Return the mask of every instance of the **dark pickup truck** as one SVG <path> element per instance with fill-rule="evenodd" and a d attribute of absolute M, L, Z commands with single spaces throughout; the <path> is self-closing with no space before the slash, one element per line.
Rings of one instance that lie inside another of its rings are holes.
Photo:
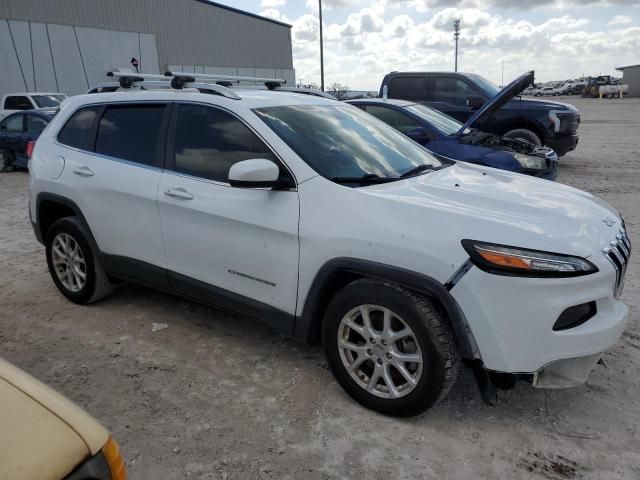
<path fill-rule="evenodd" d="M 546 100 L 525 99 L 516 96 L 473 126 L 477 129 L 509 138 L 526 140 L 539 146 L 548 145 L 560 156 L 576 148 L 578 141 L 578 128 L 580 121 L 580 114 L 573 105 Z M 389 98 L 409 100 L 421 103 L 440 111 L 464 123 L 490 99 L 500 91 L 498 87 L 479 75 L 447 72 L 392 72 L 384 77 L 380 90 L 380 98 L 386 94 Z M 532 81 L 534 72 L 530 72 Z"/>

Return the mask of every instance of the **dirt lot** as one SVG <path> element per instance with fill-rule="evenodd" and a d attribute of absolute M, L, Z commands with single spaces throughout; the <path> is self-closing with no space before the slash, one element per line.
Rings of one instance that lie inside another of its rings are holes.
<path fill-rule="evenodd" d="M 421 417 L 403 420 L 382 417 L 355 404 L 332 379 L 320 348 L 297 343 L 252 322 L 138 286 L 126 285 L 109 299 L 91 307 L 74 306 L 57 292 L 47 272 L 43 248 L 34 238 L 27 215 L 28 177 L 24 171 L 0 175 L 0 355 L 67 395 L 107 425 L 121 444 L 132 479 L 358 478 L 439 479 L 489 478 L 534 479 L 640 479 L 640 326 L 640 271 L 637 251 L 628 272 L 624 301 L 631 307 L 631 324 L 615 349 L 604 356 L 606 366 L 598 366 L 585 387 L 549 393 L 521 384 L 514 390 L 500 394 L 496 407 L 483 405 L 470 371 L 465 371 L 446 400 Z M 581 140 L 577 151 L 562 158 L 559 180 L 603 197 L 624 212 L 634 245 L 640 245 L 640 99 L 588 100 L 570 98 L 582 112 Z M 152 322 L 166 322 L 169 328 L 152 333 Z"/>

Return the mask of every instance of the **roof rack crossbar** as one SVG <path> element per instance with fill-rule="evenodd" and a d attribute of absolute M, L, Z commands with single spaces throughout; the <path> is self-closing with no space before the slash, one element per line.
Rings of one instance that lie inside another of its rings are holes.
<path fill-rule="evenodd" d="M 238 76 L 199 73 L 185 72 L 168 71 L 164 73 L 166 77 L 187 77 L 205 80 L 228 81 L 234 82 L 247 81 L 259 83 L 271 83 L 286 84 L 286 80 L 281 78 L 268 78 L 260 77 Z"/>
<path fill-rule="evenodd" d="M 241 98 L 238 94 L 225 86 L 216 84 L 197 82 L 193 75 L 175 76 L 170 76 L 155 74 L 138 74 L 131 72 L 127 72 L 109 71 L 106 76 L 118 78 L 121 88 L 130 88 L 134 86 L 140 86 L 142 81 L 151 81 L 156 87 L 159 81 L 174 89 L 193 88 L 214 92 L 222 96 L 232 99 L 237 100 Z"/>

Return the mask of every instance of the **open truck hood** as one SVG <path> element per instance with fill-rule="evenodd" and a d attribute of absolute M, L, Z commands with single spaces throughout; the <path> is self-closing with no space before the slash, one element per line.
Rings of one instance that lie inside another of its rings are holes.
<path fill-rule="evenodd" d="M 493 97 L 486 102 L 481 108 L 477 110 L 461 128 L 456 134 L 461 135 L 469 128 L 470 128 L 480 120 L 494 113 L 501 108 L 508 102 L 528 87 L 534 83 L 534 71 L 529 71 L 513 81 L 505 87 Z"/>

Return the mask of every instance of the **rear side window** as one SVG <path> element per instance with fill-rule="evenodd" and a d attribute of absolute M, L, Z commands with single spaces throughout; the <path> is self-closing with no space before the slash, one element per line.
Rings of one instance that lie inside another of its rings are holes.
<path fill-rule="evenodd" d="M 28 97 L 24 96 L 10 96 L 5 98 L 4 109 L 11 110 L 26 110 L 33 109 L 33 106 L 31 102 Z"/>
<path fill-rule="evenodd" d="M 36 115 L 28 114 L 27 117 L 27 131 L 30 135 L 38 137 L 46 127 L 48 125 L 48 121 L 45 119 Z"/>
<path fill-rule="evenodd" d="M 113 105 L 108 107 L 101 119 L 98 128 L 95 147 L 95 152 L 101 154 L 121 159 L 152 166 L 158 165 L 156 161 L 163 115 L 166 108 L 166 104 L 139 104 L 137 105 Z"/>
<path fill-rule="evenodd" d="M 198 105 L 179 105 L 176 123 L 174 167 L 176 171 L 199 177 L 222 182 L 228 182 L 229 168 L 236 163 L 244 160 L 262 158 L 276 161 L 271 151 L 246 125 L 232 115 L 219 109 Z"/>
<path fill-rule="evenodd" d="M 388 96 L 392 98 L 419 101 L 424 100 L 424 77 L 396 77 L 392 79 L 389 87 Z"/>
<path fill-rule="evenodd" d="M 101 107 L 99 106 L 93 106 L 80 109 L 72 115 L 61 130 L 58 136 L 58 142 L 68 146 L 80 149 L 87 149 L 87 141 L 95 119 Z"/>
<path fill-rule="evenodd" d="M 434 101 L 450 103 L 451 104 L 463 106 L 467 104 L 467 100 L 469 97 L 478 96 L 478 93 L 470 86 L 465 82 L 459 79 L 447 77 L 440 77 L 435 79 L 434 84 Z"/>

